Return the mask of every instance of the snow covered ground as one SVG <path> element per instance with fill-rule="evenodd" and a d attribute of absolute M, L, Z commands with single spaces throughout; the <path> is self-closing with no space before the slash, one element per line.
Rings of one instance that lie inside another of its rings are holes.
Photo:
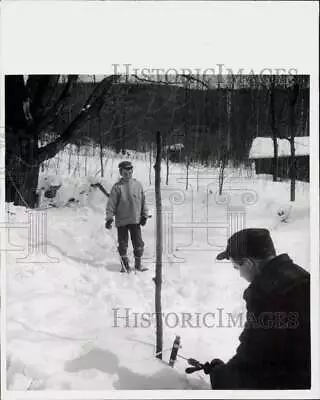
<path fill-rule="evenodd" d="M 173 369 L 168 366 L 169 355 L 175 336 L 180 334 L 182 347 L 179 352 L 181 356 L 195 358 L 203 362 L 217 357 L 226 361 L 234 354 L 242 327 L 237 316 L 245 311 L 241 294 L 247 285 L 229 263 L 215 261 L 216 254 L 224 248 L 230 231 L 247 227 L 265 227 L 270 229 L 278 252 L 287 253 L 299 264 L 309 271 L 309 184 L 297 182 L 297 201 L 291 206 L 289 202 L 289 182 L 271 182 L 270 176 L 257 177 L 247 171 L 228 169 L 223 196 L 218 196 L 217 170 L 207 168 L 193 168 L 190 172 L 189 189 L 185 191 L 185 166 L 171 165 L 169 185 L 165 185 L 165 164 L 162 169 L 163 178 L 164 238 L 165 248 L 163 271 L 164 352 L 162 361 L 155 358 L 154 284 L 155 230 L 154 175 L 151 170 L 151 186 L 149 180 L 149 161 L 147 156 L 131 153 L 130 157 L 135 167 L 133 175 L 145 185 L 150 212 L 153 216 L 142 230 L 145 243 L 145 263 L 150 269 L 146 273 L 121 274 L 115 244 L 116 230 L 106 231 L 104 227 L 104 210 L 107 199 L 99 189 L 90 187 L 91 183 L 100 181 L 108 191 L 118 177 L 117 164 L 123 157 L 116 157 L 111 151 L 106 154 L 105 178 L 98 178 L 99 162 L 97 155 L 82 155 L 69 157 L 66 152 L 49 161 L 48 170 L 42 172 L 41 183 L 58 177 L 62 184 L 54 201 L 57 207 L 29 212 L 23 207 L 8 207 L 8 218 L 12 226 L 8 233 L 7 278 L 7 314 L 8 388 L 19 390 L 201 389 L 210 389 L 209 379 L 200 372 L 189 376 L 184 373 L 187 363 L 179 357 Z M 72 197 L 79 202 L 64 205 Z"/>

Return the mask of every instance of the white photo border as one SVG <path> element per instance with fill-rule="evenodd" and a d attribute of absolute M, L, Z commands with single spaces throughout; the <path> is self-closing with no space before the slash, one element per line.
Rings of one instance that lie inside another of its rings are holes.
<path fill-rule="evenodd" d="M 161 2 L 91 1 L 23 1 L 5 0 L 0 3 L 1 40 L 0 139 L 4 140 L 4 74 L 46 74 L 53 73 L 106 74 L 113 72 L 113 64 L 131 64 L 132 68 L 151 68 L 200 69 L 217 68 L 219 64 L 226 68 L 232 68 L 235 74 L 242 68 L 248 73 L 252 68 L 258 75 L 263 70 L 282 68 L 287 71 L 296 69 L 298 74 L 310 74 L 310 203 L 311 285 L 312 357 L 312 389 L 300 391 L 257 391 L 253 390 L 229 391 L 182 391 L 178 390 L 162 391 L 139 390 L 135 391 L 9 391 L 5 390 L 6 374 L 5 366 L 6 342 L 5 253 L 1 253 L 1 291 L 2 295 L 1 316 L 1 382 L 3 399 L 43 399 L 47 400 L 62 399 L 103 399 L 210 398 L 314 398 L 319 395 L 319 307 L 319 129 L 318 121 L 319 117 L 318 19 L 319 9 L 317 2 L 292 1 L 282 2 L 250 2 L 246 1 L 204 2 L 173 1 Z M 1 184 L 1 217 L 4 209 L 4 180 Z M 0 147 L 0 167 L 4 167 L 4 147 Z M 0 235 L 3 248 L 4 235 Z"/>

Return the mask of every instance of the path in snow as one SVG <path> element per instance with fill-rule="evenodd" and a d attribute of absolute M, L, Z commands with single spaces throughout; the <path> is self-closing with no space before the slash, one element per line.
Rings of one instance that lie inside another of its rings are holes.
<path fill-rule="evenodd" d="M 144 328 L 140 313 L 154 313 L 154 217 L 142 231 L 146 243 L 145 262 L 150 268 L 148 272 L 135 274 L 121 274 L 114 241 L 115 231 L 109 232 L 104 229 L 103 199 L 94 194 L 91 202 L 96 206 L 54 209 L 48 210 L 47 252 L 54 262 L 27 263 L 17 262 L 17 258 L 22 258 L 26 251 L 8 253 L 7 284 L 8 346 L 9 361 L 8 376 L 10 389 L 78 389 L 209 389 L 209 380 L 200 373 L 189 376 L 184 375 L 185 361 L 178 359 L 174 369 L 155 359 L 155 323 Z M 205 211 L 209 209 L 209 217 L 220 223 L 226 219 L 225 207 L 218 208 L 212 195 L 207 190 L 195 194 L 187 193 L 183 204 L 177 205 L 174 212 L 175 222 L 186 225 L 175 230 L 173 242 L 174 257 L 164 258 L 163 273 L 163 311 L 168 318 L 164 327 L 164 361 L 168 361 L 169 354 L 175 335 L 180 334 L 182 338 L 182 355 L 204 361 L 218 357 L 228 361 L 236 349 L 241 326 L 229 327 L 226 319 L 212 328 L 195 324 L 195 316 L 223 311 L 225 319 L 229 312 L 235 315 L 244 311 L 242 293 L 247 284 L 242 280 L 229 264 L 214 261 L 218 250 L 225 245 L 226 234 L 213 228 L 206 237 L 206 230 L 189 230 L 190 215 L 194 209 L 197 222 L 205 221 Z M 272 191 L 265 190 L 258 185 L 256 189 L 261 198 L 246 214 L 247 226 L 264 226 L 270 228 L 278 250 L 289 253 L 293 259 L 308 269 L 309 258 L 308 245 L 309 224 L 308 201 L 297 202 L 290 223 L 279 225 L 275 213 L 283 194 L 283 185 L 277 185 L 277 194 L 272 183 L 265 183 Z M 11 246 L 17 244 L 26 246 L 28 239 L 28 229 L 13 229 L 10 233 Z M 16 214 L 11 216 L 12 221 L 27 222 L 27 214 L 23 208 L 15 208 Z M 193 327 L 183 323 L 182 315 L 191 314 Z M 180 318 L 176 327 L 173 312 Z M 127 311 L 130 319 L 115 318 L 125 316 Z M 179 256 L 184 262 L 176 263 Z"/>

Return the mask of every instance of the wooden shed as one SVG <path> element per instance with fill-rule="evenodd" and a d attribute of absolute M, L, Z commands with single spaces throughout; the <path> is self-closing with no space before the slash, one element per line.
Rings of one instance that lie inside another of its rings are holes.
<path fill-rule="evenodd" d="M 272 175 L 273 171 L 273 163 L 274 151 L 272 137 L 257 137 L 253 140 L 249 154 L 249 159 L 255 162 L 255 174 L 268 174 Z M 309 182 L 309 158 L 310 160 L 309 136 L 305 137 L 295 137 L 295 144 L 296 176 L 297 180 Z M 290 142 L 286 139 L 278 139 L 278 177 L 281 179 L 290 179 L 290 167 L 291 163 L 290 156 Z"/>

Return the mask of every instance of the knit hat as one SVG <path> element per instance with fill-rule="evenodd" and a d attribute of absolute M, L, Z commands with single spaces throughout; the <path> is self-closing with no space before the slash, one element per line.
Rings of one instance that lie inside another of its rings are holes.
<path fill-rule="evenodd" d="M 119 163 L 118 168 L 121 169 L 132 169 L 133 167 L 131 162 L 129 161 L 123 161 Z"/>
<path fill-rule="evenodd" d="M 276 255 L 274 245 L 269 232 L 267 229 L 257 229 L 251 228 L 242 230 L 235 233 L 228 239 L 227 246 L 226 250 L 217 255 L 217 260 L 230 259 L 230 258 L 237 259 L 241 258 L 252 257 L 261 259 L 265 259 L 271 255 Z"/>

